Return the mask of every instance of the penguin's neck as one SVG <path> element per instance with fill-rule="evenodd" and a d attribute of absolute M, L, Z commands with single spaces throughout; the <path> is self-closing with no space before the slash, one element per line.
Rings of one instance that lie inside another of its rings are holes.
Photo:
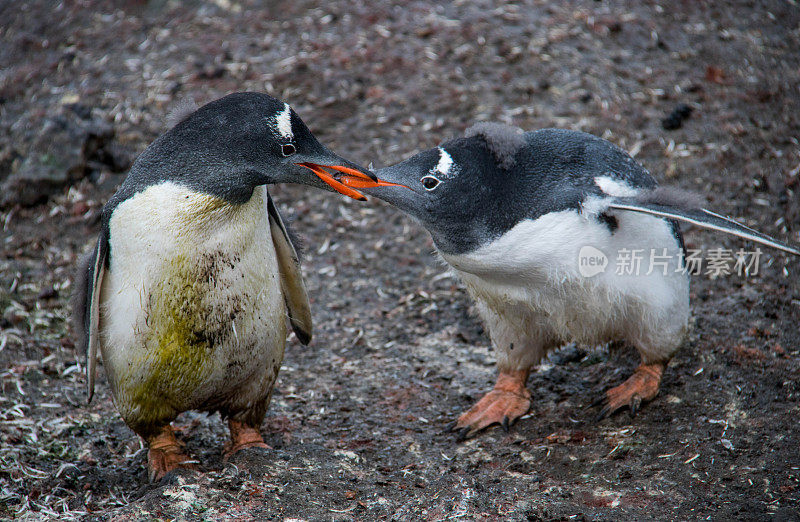
<path fill-rule="evenodd" d="M 242 204 L 233 204 L 219 197 L 194 190 L 172 182 L 165 182 L 147 188 L 118 205 L 110 220 L 111 237 L 128 236 L 128 241 L 113 241 L 112 250 L 126 249 L 126 245 L 145 247 L 149 254 L 161 257 L 170 252 L 220 248 L 236 250 L 245 247 L 252 239 L 254 234 L 266 234 L 268 229 L 266 209 L 266 186 L 257 187 L 248 201 Z M 144 252 L 129 253 L 138 257 Z"/>

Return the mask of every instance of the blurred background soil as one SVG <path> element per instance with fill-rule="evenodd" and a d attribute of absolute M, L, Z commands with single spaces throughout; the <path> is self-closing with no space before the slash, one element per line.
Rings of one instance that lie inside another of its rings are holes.
<path fill-rule="evenodd" d="M 116 414 L 102 369 L 95 401 L 85 406 L 84 354 L 77 353 L 66 319 L 74 264 L 97 233 L 99 212 L 138 153 L 167 126 L 167 114 L 191 99 L 201 104 L 238 90 L 264 91 L 290 102 L 320 140 L 353 161 L 382 167 L 460 133 L 475 120 L 498 120 L 529 129 L 558 126 L 600 134 L 635 155 L 660 181 L 707 195 L 710 207 L 782 239 L 800 241 L 800 9 L 794 1 L 554 2 L 307 1 L 3 1 L 0 8 L 0 519 L 96 519 L 519 520 L 664 520 L 711 519 L 797 520 L 800 503 L 800 293 L 798 260 L 766 250 L 757 276 L 693 277 L 693 330 L 666 372 L 660 395 L 633 419 L 625 412 L 598 423 L 589 405 L 601 391 L 624 380 L 638 362 L 634 350 L 570 346 L 554 354 L 530 377 L 533 410 L 507 433 L 496 427 L 462 444 L 443 429 L 491 387 L 496 370 L 489 342 L 461 287 L 435 258 L 428 234 L 399 212 L 375 200 L 363 204 L 302 186 L 276 186 L 269 189 L 306 244 L 304 268 L 316 322 L 313 344 L 305 348 L 292 338 L 263 431 L 273 451 L 247 451 L 225 465 L 220 454 L 227 434 L 219 418 L 187 413 L 176 424 L 203 472 L 177 474 L 158 484 L 147 484 L 143 446 Z M 684 228 L 689 248 L 748 248 L 736 239 Z"/>

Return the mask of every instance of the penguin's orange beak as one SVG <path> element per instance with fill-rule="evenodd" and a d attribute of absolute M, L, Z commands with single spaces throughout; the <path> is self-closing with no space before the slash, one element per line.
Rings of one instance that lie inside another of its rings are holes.
<path fill-rule="evenodd" d="M 370 177 L 360 171 L 347 167 L 339 165 L 323 165 L 307 162 L 297 163 L 297 165 L 307 168 L 316 174 L 322 180 L 338 192 L 342 194 L 358 200 L 366 200 L 365 196 L 359 192 L 347 186 L 343 183 L 339 181 L 331 174 L 324 169 L 334 170 L 342 173 L 349 177 L 361 179 L 367 182 L 374 183 Z"/>
<path fill-rule="evenodd" d="M 379 180 L 375 180 L 366 174 L 358 170 L 339 165 L 323 165 L 307 162 L 296 164 L 309 169 L 313 172 L 322 180 L 338 192 L 342 194 L 358 200 L 366 200 L 366 197 L 355 189 L 358 188 L 372 188 L 382 186 L 392 186 L 396 184 Z M 334 170 L 341 174 L 332 175 L 324 169 L 329 169 Z"/>

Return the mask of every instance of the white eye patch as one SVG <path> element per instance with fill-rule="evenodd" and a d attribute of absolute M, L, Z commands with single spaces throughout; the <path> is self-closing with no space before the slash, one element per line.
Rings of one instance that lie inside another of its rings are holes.
<path fill-rule="evenodd" d="M 289 140 L 293 139 L 293 134 L 291 120 L 291 108 L 288 103 L 284 103 L 284 109 L 276 114 L 275 119 L 275 127 L 279 135 L 284 138 Z"/>
<path fill-rule="evenodd" d="M 457 173 L 458 169 L 449 153 L 441 147 L 439 147 L 439 160 L 436 166 L 431 171 L 429 175 L 441 180 L 453 178 Z"/>

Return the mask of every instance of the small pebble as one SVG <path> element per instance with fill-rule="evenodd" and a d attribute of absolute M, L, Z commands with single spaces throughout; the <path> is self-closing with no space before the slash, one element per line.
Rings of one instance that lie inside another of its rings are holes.
<path fill-rule="evenodd" d="M 693 110 L 691 106 L 682 103 L 675 107 L 675 108 L 666 118 L 662 119 L 662 127 L 666 130 L 674 130 L 680 128 L 682 125 L 683 121 L 689 118 Z"/>

